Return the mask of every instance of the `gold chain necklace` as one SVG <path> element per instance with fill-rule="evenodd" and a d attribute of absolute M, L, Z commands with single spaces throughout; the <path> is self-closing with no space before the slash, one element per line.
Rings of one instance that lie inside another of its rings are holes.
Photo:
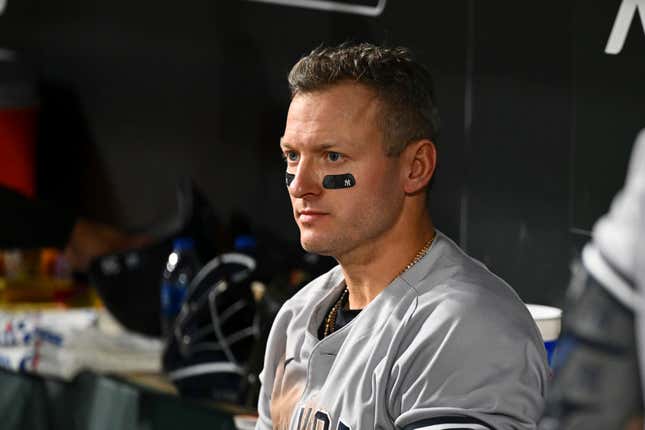
<path fill-rule="evenodd" d="M 323 337 L 326 337 L 335 331 L 335 327 L 337 315 L 343 304 L 344 299 L 348 294 L 348 289 L 345 287 L 340 297 L 335 303 L 329 312 L 325 321 Z M 428 251 L 436 236 L 436 232 L 424 245 L 407 265 L 397 274 L 395 278 L 401 275 L 415 265 Z"/>
<path fill-rule="evenodd" d="M 337 314 L 341 307 L 344 299 L 348 292 L 347 288 L 345 288 L 342 293 L 340 297 L 336 302 L 329 312 L 329 313 L 325 321 L 324 336 L 322 337 L 326 337 L 334 331 L 335 331 L 335 326 Z"/>
<path fill-rule="evenodd" d="M 412 267 L 426 254 L 430 247 L 433 242 L 433 241 L 436 236 L 436 234 L 434 234 L 424 245 L 414 257 L 408 264 L 408 265 L 399 272 L 395 278 L 399 276 L 408 270 Z"/>

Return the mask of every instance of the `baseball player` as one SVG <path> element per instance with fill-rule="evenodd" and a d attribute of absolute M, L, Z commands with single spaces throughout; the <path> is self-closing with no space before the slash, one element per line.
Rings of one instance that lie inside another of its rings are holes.
<path fill-rule="evenodd" d="M 257 429 L 325 430 L 404 429 L 533 429 L 542 409 L 548 375 L 545 350 L 537 328 L 523 303 L 509 286 L 480 263 L 466 255 L 457 245 L 433 226 L 426 204 L 427 187 L 435 171 L 438 122 L 430 74 L 403 48 L 384 48 L 368 44 L 346 45 L 316 49 L 293 66 L 289 76 L 292 99 L 280 145 L 286 162 L 286 182 L 304 250 L 334 257 L 340 265 L 308 284 L 283 305 L 275 320 L 268 341 L 262 375 Z"/>
<path fill-rule="evenodd" d="M 645 129 L 639 135 L 634 145 L 624 186 L 614 198 L 610 208 L 594 225 L 591 239 L 583 248 L 581 264 L 577 264 L 569 288 L 565 324 L 554 363 L 554 376 L 546 403 L 545 411 L 539 426 L 540 430 L 605 429 L 643 429 L 645 374 L 645 302 L 643 298 L 645 283 L 645 184 Z"/>

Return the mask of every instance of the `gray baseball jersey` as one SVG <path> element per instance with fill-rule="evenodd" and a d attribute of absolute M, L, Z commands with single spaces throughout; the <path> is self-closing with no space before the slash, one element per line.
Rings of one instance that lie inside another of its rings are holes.
<path fill-rule="evenodd" d="M 543 343 L 529 312 L 513 290 L 481 264 L 468 256 L 440 232 L 426 255 L 414 266 L 399 276 L 347 325 L 321 340 L 317 337 L 318 329 L 329 310 L 344 288 L 343 272 L 337 267 L 313 281 L 284 304 L 274 322 L 267 345 L 259 404 L 259 416 L 256 429 L 325 430 L 406 429 L 533 429 L 541 412 L 549 373 Z"/>

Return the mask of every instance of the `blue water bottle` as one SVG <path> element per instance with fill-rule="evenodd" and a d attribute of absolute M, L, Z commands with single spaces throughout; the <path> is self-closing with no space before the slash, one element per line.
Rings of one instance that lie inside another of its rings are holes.
<path fill-rule="evenodd" d="M 169 256 L 162 276 L 161 287 L 161 327 L 164 338 L 167 338 L 171 332 L 174 320 L 178 314 L 185 299 L 187 291 L 191 281 L 200 268 L 200 264 L 195 249 L 194 241 L 190 238 L 181 237 L 173 240 L 173 250 Z"/>

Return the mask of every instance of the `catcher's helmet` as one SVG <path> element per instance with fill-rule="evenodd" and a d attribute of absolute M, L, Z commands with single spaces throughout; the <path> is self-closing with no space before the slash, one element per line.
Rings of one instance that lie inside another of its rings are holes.
<path fill-rule="evenodd" d="M 163 357 L 163 369 L 182 395 L 253 406 L 257 399 L 257 373 L 264 349 L 262 313 L 260 307 L 262 285 L 255 278 L 256 262 L 251 256 L 238 253 L 227 253 L 215 257 L 200 270 L 191 283 L 185 301 L 173 327 L 172 333 L 167 341 Z"/>

